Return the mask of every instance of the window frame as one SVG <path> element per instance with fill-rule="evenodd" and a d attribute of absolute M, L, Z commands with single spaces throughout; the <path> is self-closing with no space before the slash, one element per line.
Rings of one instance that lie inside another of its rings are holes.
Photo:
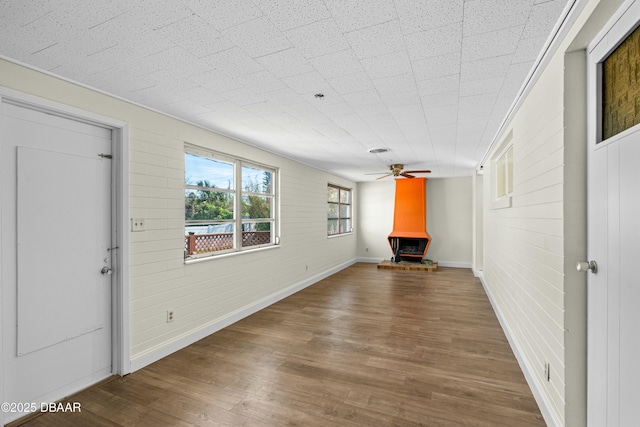
<path fill-rule="evenodd" d="M 615 71 L 609 69 L 609 61 L 613 61 L 614 65 L 619 64 L 614 61 L 620 50 L 624 51 L 630 44 L 633 45 L 640 37 L 640 23 L 636 22 L 624 36 L 619 36 L 619 40 L 615 43 L 607 45 L 611 49 L 598 61 L 597 82 L 597 97 L 598 101 L 597 112 L 597 126 L 598 134 L 596 140 L 596 144 L 606 141 L 626 132 L 630 129 L 635 128 L 640 125 L 637 115 L 633 118 L 626 116 L 630 123 L 629 125 L 624 120 L 624 129 L 618 128 L 614 126 L 607 127 L 607 124 L 612 125 L 607 118 L 612 119 L 608 114 L 608 110 L 607 105 L 617 105 L 619 100 L 614 95 L 612 100 L 607 98 L 606 93 L 618 92 L 614 90 L 610 91 L 607 88 L 607 74 L 620 74 L 618 68 L 614 66 Z M 634 99 L 626 99 L 627 105 L 635 105 L 640 97 L 635 92 L 631 95 L 636 95 Z M 623 109 L 614 111 L 623 115 Z M 628 95 L 628 90 L 622 90 Z"/>
<path fill-rule="evenodd" d="M 494 195 L 498 199 L 511 196 L 513 192 L 513 147 L 511 144 L 501 155 L 496 162 L 496 191 Z"/>
<path fill-rule="evenodd" d="M 337 207 L 338 217 L 329 217 L 328 215 L 329 209 L 327 212 L 327 237 L 331 238 L 339 236 L 348 235 L 353 233 L 353 211 L 354 207 L 353 198 L 353 190 L 354 189 L 335 184 L 329 183 L 327 185 L 327 208 L 332 205 Z M 329 188 L 333 188 L 338 190 L 338 195 L 337 202 L 330 201 L 328 195 Z M 349 220 L 350 226 L 348 231 L 340 232 L 340 224 L 341 220 Z M 338 227 L 337 233 L 329 233 L 329 221 L 337 221 Z M 349 206 L 349 211 L 350 213 L 348 217 L 341 217 L 341 206 Z M 343 203 L 340 196 L 342 191 L 347 191 L 349 194 L 348 203 Z"/>
<path fill-rule="evenodd" d="M 279 199 L 278 182 L 279 168 L 258 162 L 222 153 L 216 151 L 185 143 L 184 148 L 185 169 L 184 174 L 184 195 L 190 189 L 198 191 L 213 191 L 208 187 L 202 187 L 187 183 L 187 176 L 188 172 L 186 164 L 187 155 L 190 155 L 227 163 L 233 165 L 233 184 L 231 188 L 224 189 L 215 187 L 215 192 L 227 193 L 233 195 L 233 218 L 229 219 L 195 220 L 189 220 L 183 216 L 185 232 L 185 243 L 184 258 L 185 262 L 196 260 L 211 259 L 219 256 L 249 252 L 279 245 Z M 233 224 L 232 239 L 233 244 L 232 248 L 200 253 L 189 254 L 187 227 L 191 225 L 214 225 L 217 224 Z M 270 188 L 264 192 L 249 191 L 243 188 L 243 168 L 249 168 L 271 173 Z M 242 213 L 244 196 L 257 196 L 269 200 L 269 218 L 245 218 Z M 256 244 L 243 247 L 244 234 L 248 231 L 243 230 L 243 224 L 269 223 L 270 234 L 268 243 Z"/>
<path fill-rule="evenodd" d="M 491 208 L 495 209 L 510 208 L 512 205 L 513 189 L 513 173 L 514 169 L 513 154 L 513 131 L 510 131 L 501 144 L 495 155 L 491 159 L 492 172 L 491 173 Z M 502 192 L 502 186 L 504 191 Z"/>

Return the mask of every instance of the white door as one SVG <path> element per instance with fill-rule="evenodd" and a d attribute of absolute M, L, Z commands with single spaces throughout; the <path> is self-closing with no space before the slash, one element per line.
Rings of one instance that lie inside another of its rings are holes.
<path fill-rule="evenodd" d="M 1 128 L 2 213 L 2 300 L 4 400 L 8 402 L 32 402 L 38 404 L 55 401 L 111 375 L 112 371 L 111 278 L 110 271 L 112 254 L 111 247 L 111 130 L 69 119 L 21 107 L 3 103 Z M 5 422 L 10 421 L 25 414 L 11 411 L 5 414 Z"/>
<path fill-rule="evenodd" d="M 598 271 L 588 279 L 589 317 L 589 402 L 591 426 L 636 426 L 640 417 L 640 280 L 635 267 L 640 255 L 640 157 L 640 130 L 593 148 L 590 177 L 590 187 L 589 259 L 597 261 Z"/>
<path fill-rule="evenodd" d="M 632 28 L 640 15 L 639 2 L 627 9 L 631 3 L 627 2 L 626 13 L 619 12 L 609 29 L 590 47 L 589 74 L 589 110 L 590 126 L 588 142 L 589 167 L 588 178 L 588 259 L 597 261 L 597 271 L 588 273 L 588 419 L 590 427 L 638 426 L 640 418 L 640 278 L 634 264 L 640 260 L 640 124 L 599 143 L 599 71 L 598 65 Z M 630 19 L 619 19 L 622 14 Z"/>

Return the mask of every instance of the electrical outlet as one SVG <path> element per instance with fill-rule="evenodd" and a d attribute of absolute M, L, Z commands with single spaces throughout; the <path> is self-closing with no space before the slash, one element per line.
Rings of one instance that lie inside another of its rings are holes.
<path fill-rule="evenodd" d="M 309 266 L 307 265 L 305 265 L 305 271 L 308 271 L 309 270 Z"/>
<path fill-rule="evenodd" d="M 365 251 L 368 252 L 369 250 L 368 246 L 366 249 L 365 247 Z"/>
<path fill-rule="evenodd" d="M 544 378 L 547 380 L 545 381 L 550 381 L 550 363 L 545 361 L 544 364 Z"/>
<path fill-rule="evenodd" d="M 144 231 L 145 229 L 145 225 L 144 218 L 132 218 L 131 221 L 131 231 L 135 232 L 138 231 Z"/>
<path fill-rule="evenodd" d="M 166 319 L 167 323 L 173 322 L 174 320 L 174 310 L 168 310 L 167 313 L 167 317 Z"/>

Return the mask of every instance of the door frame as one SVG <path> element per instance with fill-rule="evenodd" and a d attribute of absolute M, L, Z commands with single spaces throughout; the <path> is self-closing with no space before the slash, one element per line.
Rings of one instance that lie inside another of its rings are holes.
<path fill-rule="evenodd" d="M 601 90 L 602 62 L 640 23 L 640 0 L 627 0 L 619 8 L 587 47 L 587 115 L 588 195 L 592 193 L 596 180 L 593 171 L 594 144 L 599 143 L 598 149 L 602 149 L 628 135 L 639 131 L 636 125 L 602 143 L 601 106 Z M 602 287 L 608 273 L 607 261 L 592 240 L 588 240 L 588 259 L 600 262 L 597 275 L 588 274 L 588 325 L 587 414 L 588 426 L 606 426 L 609 408 L 608 403 L 604 405 L 596 403 L 607 402 L 607 385 L 609 381 L 607 370 L 609 354 L 607 345 L 597 345 L 593 339 L 596 335 L 602 338 L 607 337 L 609 311 L 608 307 L 600 308 L 593 297 L 594 287 Z M 592 237 L 594 229 L 593 218 L 595 200 L 589 200 L 588 211 L 588 236 Z M 606 229 L 602 231 L 606 239 Z"/>
<path fill-rule="evenodd" d="M 129 127 L 127 122 L 104 116 L 4 87 L 0 85 L 0 105 L 7 103 L 61 117 L 93 125 L 109 128 L 112 132 L 112 153 L 113 159 L 111 169 L 112 198 L 111 203 L 112 240 L 117 248 L 113 260 L 112 305 L 111 309 L 112 329 L 112 373 L 118 375 L 124 375 L 131 372 L 129 333 L 130 320 L 129 299 L 129 241 L 128 237 L 129 211 Z M 3 340 L 4 326 L 0 315 L 0 354 L 4 355 Z M 0 402 L 4 402 L 4 387 L 0 387 Z M 5 416 L 0 410 L 0 425 L 4 425 Z M 0 363 L 0 378 L 3 378 L 4 363 Z M 2 142 L 2 133 L 0 128 L 0 145 Z M 4 200 L 0 196 L 0 209 Z M 0 270 L 2 270 L 2 257 L 0 257 Z M 0 305 L 2 305 L 2 292 L 0 292 Z M 0 275 L 0 291 L 2 287 L 2 279 Z M 0 185 L 3 178 L 0 174 Z M 0 242 L 2 237 L 0 228 Z"/>
<path fill-rule="evenodd" d="M 473 196 L 473 221 L 472 228 L 473 232 L 472 245 L 472 270 L 475 277 L 483 278 L 484 262 L 484 175 L 483 167 L 478 167 L 475 172 L 472 178 Z"/>

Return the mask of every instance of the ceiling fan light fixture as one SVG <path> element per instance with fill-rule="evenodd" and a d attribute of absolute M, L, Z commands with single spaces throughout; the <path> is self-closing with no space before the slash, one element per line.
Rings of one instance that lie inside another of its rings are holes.
<path fill-rule="evenodd" d="M 370 149 L 367 151 L 371 154 L 379 154 L 384 153 L 389 151 L 389 149 L 387 148 L 372 148 L 374 149 Z"/>
<path fill-rule="evenodd" d="M 378 178 L 375 179 L 378 180 L 391 176 L 396 177 L 402 177 L 410 179 L 416 178 L 413 174 L 418 174 L 416 173 L 422 174 L 431 173 L 431 170 L 404 170 L 404 164 L 394 163 L 394 164 L 388 164 L 389 172 Z"/>

